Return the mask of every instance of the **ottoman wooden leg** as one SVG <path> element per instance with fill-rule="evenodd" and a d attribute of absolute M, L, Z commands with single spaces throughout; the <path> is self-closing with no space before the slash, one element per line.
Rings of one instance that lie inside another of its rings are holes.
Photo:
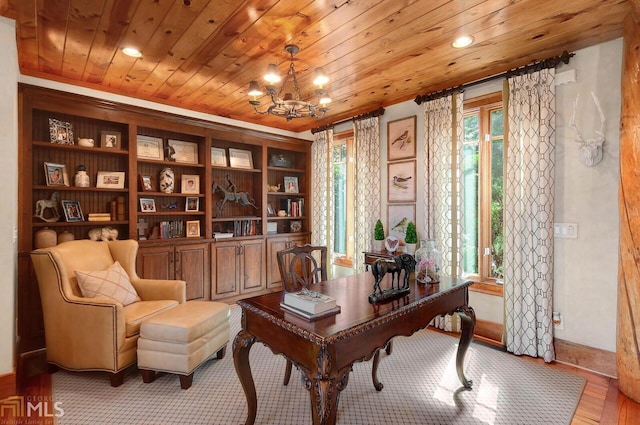
<path fill-rule="evenodd" d="M 225 344 L 221 349 L 216 352 L 215 358 L 218 359 L 222 359 L 225 357 L 226 353 L 226 349 L 227 345 Z"/>
<path fill-rule="evenodd" d="M 146 383 L 150 383 L 154 381 L 155 379 L 155 371 L 151 370 L 141 369 L 140 371 L 142 376 L 143 382 Z"/>
<path fill-rule="evenodd" d="M 181 389 L 185 390 L 190 388 L 192 384 L 193 380 L 193 371 L 191 374 L 187 375 L 179 375 L 181 387 Z"/>
<path fill-rule="evenodd" d="M 124 378 L 125 370 L 118 371 L 120 372 L 110 374 L 110 382 L 112 387 L 117 387 L 123 384 L 124 380 Z"/>

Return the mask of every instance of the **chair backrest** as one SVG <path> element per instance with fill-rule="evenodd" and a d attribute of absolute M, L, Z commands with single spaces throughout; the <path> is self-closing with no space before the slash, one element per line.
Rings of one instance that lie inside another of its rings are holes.
<path fill-rule="evenodd" d="M 327 280 L 327 250 L 326 246 L 314 246 L 307 244 L 282 250 L 277 253 L 278 264 L 285 291 L 288 292 L 296 292 L 312 284 Z M 320 259 L 320 265 L 318 265 L 318 255 Z"/>

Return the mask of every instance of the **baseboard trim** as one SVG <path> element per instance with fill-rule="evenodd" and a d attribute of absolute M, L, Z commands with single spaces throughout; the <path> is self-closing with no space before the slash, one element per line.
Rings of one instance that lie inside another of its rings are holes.
<path fill-rule="evenodd" d="M 476 319 L 476 326 L 474 331 L 474 335 L 480 336 L 499 343 L 502 344 L 503 325 L 499 323 L 480 319 Z"/>
<path fill-rule="evenodd" d="M 571 365 L 613 378 L 617 378 L 616 357 L 616 353 L 592 347 L 587 346 L 556 338 L 554 342 L 556 357 L 556 361 Z"/>
<path fill-rule="evenodd" d="M 0 400 L 3 400 L 9 397 L 17 394 L 16 379 L 16 373 L 14 372 L 4 374 L 0 374 Z"/>

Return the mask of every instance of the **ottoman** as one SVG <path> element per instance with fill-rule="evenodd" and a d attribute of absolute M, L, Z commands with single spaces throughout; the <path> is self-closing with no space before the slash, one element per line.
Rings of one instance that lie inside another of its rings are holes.
<path fill-rule="evenodd" d="M 154 380 L 156 371 L 179 374 L 182 389 L 189 389 L 192 383 L 194 370 L 215 354 L 218 359 L 223 359 L 230 334 L 229 318 L 230 310 L 229 305 L 225 303 L 209 301 L 191 301 L 155 315 L 144 321 L 141 325 L 137 349 L 138 367 L 141 371 L 143 382 L 148 383 Z"/>

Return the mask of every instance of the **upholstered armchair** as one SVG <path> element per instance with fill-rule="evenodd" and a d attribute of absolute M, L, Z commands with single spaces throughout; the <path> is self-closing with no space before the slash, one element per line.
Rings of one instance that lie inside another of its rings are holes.
<path fill-rule="evenodd" d="M 185 281 L 141 279 L 137 276 L 135 268 L 138 243 L 134 240 L 119 240 L 106 242 L 86 240 L 76 240 L 62 243 L 53 247 L 32 251 L 31 256 L 38 281 L 42 303 L 48 364 L 51 372 L 59 367 L 76 371 L 106 371 L 111 373 L 111 386 L 119 386 L 123 381 L 125 368 L 136 362 L 137 343 L 141 323 L 147 318 L 185 302 L 186 290 Z"/>

